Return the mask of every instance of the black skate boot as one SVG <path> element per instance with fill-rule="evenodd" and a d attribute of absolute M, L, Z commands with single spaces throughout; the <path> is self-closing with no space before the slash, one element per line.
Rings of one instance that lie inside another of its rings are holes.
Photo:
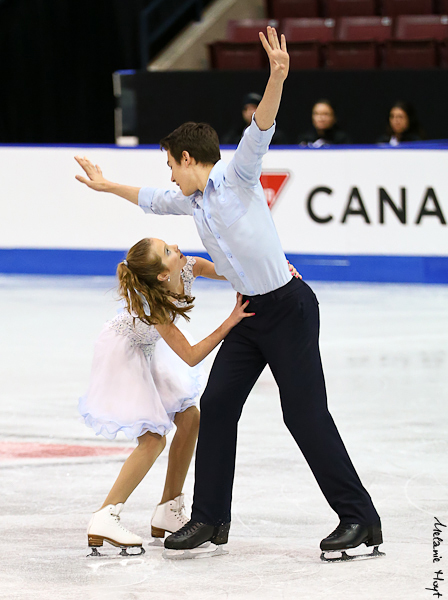
<path fill-rule="evenodd" d="M 340 523 L 336 529 L 327 537 L 321 541 L 320 546 L 322 551 L 321 556 L 321 560 L 328 562 L 339 562 L 358 559 L 375 558 L 386 555 L 378 550 L 378 546 L 383 542 L 381 526 L 381 522 L 379 521 L 371 525 Z M 356 548 L 362 544 L 369 546 L 374 546 L 373 552 L 369 554 L 353 555 L 347 555 L 346 550 Z M 338 552 L 342 555 L 334 557 L 327 557 L 325 552 Z"/>
<path fill-rule="evenodd" d="M 207 524 L 192 520 L 190 520 L 187 524 L 166 538 L 164 544 L 166 549 L 163 554 L 164 558 L 177 559 L 197 558 L 215 556 L 228 553 L 221 547 L 228 542 L 228 536 L 230 527 L 230 523 L 217 526 Z"/>

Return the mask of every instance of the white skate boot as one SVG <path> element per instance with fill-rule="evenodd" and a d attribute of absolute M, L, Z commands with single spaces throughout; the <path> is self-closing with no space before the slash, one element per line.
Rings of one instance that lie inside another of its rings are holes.
<path fill-rule="evenodd" d="M 97 548 L 103 546 L 103 542 L 105 541 L 114 546 L 122 548 L 120 556 L 136 556 L 144 554 L 145 550 L 142 546 L 142 539 L 125 528 L 120 523 L 120 513 L 123 507 L 123 502 L 116 505 L 108 505 L 93 514 L 87 529 L 88 541 L 89 548 L 92 548 L 92 552 L 89 556 L 103 556 L 98 552 Z M 139 548 L 141 553 L 135 554 L 128 554 L 125 548 Z"/>
<path fill-rule="evenodd" d="M 185 513 L 184 494 L 181 494 L 174 499 L 157 506 L 153 514 L 151 521 L 151 534 L 153 538 L 153 541 L 151 545 L 163 547 L 163 539 L 166 532 L 173 533 L 185 525 L 189 521 L 189 517 Z"/>

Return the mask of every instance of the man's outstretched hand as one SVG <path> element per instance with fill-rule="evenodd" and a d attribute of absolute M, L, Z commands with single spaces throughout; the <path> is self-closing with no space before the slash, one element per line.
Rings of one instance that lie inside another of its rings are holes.
<path fill-rule="evenodd" d="M 88 179 L 79 175 L 74 176 L 76 179 L 90 188 L 97 191 L 106 191 L 107 184 L 109 183 L 103 176 L 102 172 L 99 166 L 92 163 L 85 157 L 75 156 L 75 159 L 84 171 L 88 178 Z"/>
<path fill-rule="evenodd" d="M 90 188 L 96 191 L 109 192 L 125 199 L 138 206 L 138 197 L 140 188 L 114 183 L 105 179 L 99 166 L 92 163 L 85 157 L 75 156 L 75 159 L 84 171 L 88 178 L 76 174 L 76 179 Z"/>
<path fill-rule="evenodd" d="M 276 29 L 269 26 L 267 28 L 267 38 L 261 31 L 259 35 L 261 42 L 268 56 L 270 62 L 271 76 L 277 76 L 283 80 L 285 80 L 288 74 L 289 68 L 289 57 L 286 45 L 286 39 L 283 33 L 281 36 L 281 41 L 279 41 Z"/>

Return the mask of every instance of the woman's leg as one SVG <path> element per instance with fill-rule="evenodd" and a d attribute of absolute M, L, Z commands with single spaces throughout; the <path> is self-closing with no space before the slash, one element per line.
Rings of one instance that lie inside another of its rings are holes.
<path fill-rule="evenodd" d="M 138 438 L 138 445 L 127 459 L 124 464 L 119 474 L 102 507 L 102 508 L 110 504 L 114 505 L 125 502 L 130 495 L 143 479 L 158 457 L 165 447 L 166 441 L 165 437 L 153 433 L 147 432 Z"/>
<path fill-rule="evenodd" d="M 200 414 L 198 409 L 194 405 L 183 412 L 177 413 L 174 421 L 177 428 L 171 444 L 168 460 L 168 465 L 166 479 L 162 497 L 160 504 L 167 502 L 176 498 L 181 494 L 198 436 Z"/>

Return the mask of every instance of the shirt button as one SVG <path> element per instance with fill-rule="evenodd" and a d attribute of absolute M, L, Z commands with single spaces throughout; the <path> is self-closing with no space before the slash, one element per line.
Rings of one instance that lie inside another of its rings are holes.
<path fill-rule="evenodd" d="M 244 272 L 241 272 L 239 273 L 240 277 L 244 277 Z"/>
<path fill-rule="evenodd" d="M 207 214 L 207 218 L 210 219 L 211 218 L 211 214 Z"/>
<path fill-rule="evenodd" d="M 253 290 L 251 290 L 250 294 L 253 295 L 255 295 L 255 291 Z"/>
<path fill-rule="evenodd" d="M 216 234 L 216 238 L 219 239 L 220 239 L 221 236 L 218 234 Z"/>
<path fill-rule="evenodd" d="M 227 253 L 227 257 L 230 258 L 232 258 L 232 254 L 231 253 Z"/>

